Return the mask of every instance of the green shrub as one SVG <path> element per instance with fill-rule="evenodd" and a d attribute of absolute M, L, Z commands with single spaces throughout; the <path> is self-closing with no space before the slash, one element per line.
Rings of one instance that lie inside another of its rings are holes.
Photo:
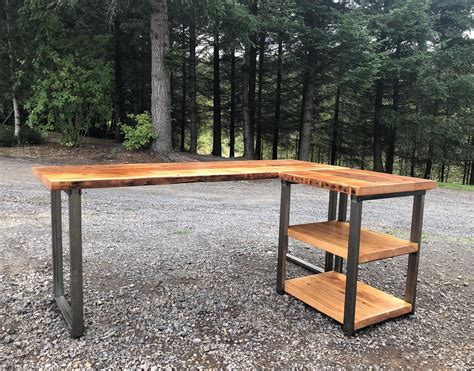
<path fill-rule="evenodd" d="M 122 131 L 124 134 L 124 140 L 123 144 L 124 148 L 131 151 L 136 150 L 146 149 L 150 147 L 154 139 L 156 139 L 156 134 L 154 133 L 154 129 L 151 116 L 149 112 L 143 112 L 145 113 L 134 115 L 129 113 L 128 117 L 134 122 L 134 125 L 122 125 Z"/>
<path fill-rule="evenodd" d="M 61 133 L 60 143 L 68 147 L 78 147 L 94 122 L 104 122 L 109 118 L 112 107 L 112 102 L 110 96 L 111 85 L 113 70 L 110 63 L 105 63 L 102 59 L 84 56 L 80 53 L 66 54 L 52 52 L 48 57 L 48 66 L 38 66 L 38 76 L 32 86 L 32 94 L 26 102 L 25 107 L 29 112 L 28 123 L 44 132 L 55 130 Z"/>
<path fill-rule="evenodd" d="M 43 138 L 41 133 L 27 126 L 21 126 L 20 130 L 20 134 L 19 138 L 14 138 L 14 126 L 0 125 L 0 147 L 10 147 L 18 145 L 30 145 L 39 144 L 43 142 Z"/>

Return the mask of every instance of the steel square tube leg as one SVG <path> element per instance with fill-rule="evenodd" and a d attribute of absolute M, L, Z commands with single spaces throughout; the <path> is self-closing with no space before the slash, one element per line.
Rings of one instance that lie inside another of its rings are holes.
<path fill-rule="evenodd" d="M 338 216 L 337 220 L 340 221 L 346 221 L 347 217 L 347 208 L 348 194 L 344 193 L 340 193 L 339 200 L 339 205 Z M 334 270 L 337 272 L 342 273 L 343 265 L 343 260 L 341 257 L 337 256 L 335 258 L 335 263 Z"/>
<path fill-rule="evenodd" d="M 62 226 L 61 203 L 61 191 L 51 191 L 51 214 L 52 236 L 52 247 L 53 269 L 53 297 L 58 297 L 64 295 L 63 270 L 63 260 L 62 237 Z"/>
<path fill-rule="evenodd" d="M 334 191 L 330 191 L 329 200 L 328 215 L 328 219 L 329 221 L 337 219 L 336 218 L 337 206 L 338 196 L 338 192 Z M 326 252 L 325 257 L 325 271 L 331 271 L 333 268 L 334 255 L 330 253 Z"/>
<path fill-rule="evenodd" d="M 408 262 L 407 277 L 405 295 L 405 301 L 409 302 L 412 306 L 412 311 L 410 312 L 414 315 L 415 311 L 416 293 L 419 262 L 422 232 L 422 226 L 424 206 L 424 201 L 425 193 L 420 195 L 415 195 L 413 204 L 412 217 L 410 241 L 418 243 L 418 251 L 414 253 L 409 254 Z"/>
<path fill-rule="evenodd" d="M 354 333 L 357 290 L 358 266 L 361 227 L 362 207 L 362 202 L 357 197 L 353 196 L 351 199 L 350 222 L 349 230 L 348 253 L 346 276 L 344 315 L 343 330 L 347 335 L 351 335 Z"/>
<path fill-rule="evenodd" d="M 290 209 L 291 183 L 282 180 L 281 185 L 281 193 L 280 216 L 279 238 L 278 247 L 277 279 L 276 290 L 278 294 L 284 294 L 286 274 L 286 264 L 288 248 L 288 232 Z"/>
<path fill-rule="evenodd" d="M 82 237 L 81 214 L 81 190 L 71 190 L 68 197 L 69 205 L 69 226 L 70 248 L 70 279 L 71 301 L 71 321 L 70 328 L 72 337 L 81 337 L 84 331 L 83 308 L 83 285 L 82 262 Z"/>

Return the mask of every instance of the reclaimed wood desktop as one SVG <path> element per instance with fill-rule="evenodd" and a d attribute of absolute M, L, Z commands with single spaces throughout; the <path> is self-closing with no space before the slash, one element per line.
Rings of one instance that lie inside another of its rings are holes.
<path fill-rule="evenodd" d="M 233 161 L 209 162 L 132 164 L 36 167 L 32 169 L 33 173 L 51 192 L 52 238 L 53 260 L 53 294 L 73 337 L 80 337 L 84 332 L 83 309 L 82 238 L 81 201 L 81 190 L 86 189 L 205 182 L 270 179 L 281 177 L 284 185 L 298 182 L 330 189 L 330 210 L 334 209 L 334 193 L 345 192 L 353 195 L 398 192 L 407 193 L 434 188 L 437 183 L 426 180 L 382 174 L 296 160 L 259 160 L 257 161 Z M 61 191 L 68 193 L 69 217 L 70 263 L 70 304 L 65 298 L 63 278 L 61 200 Z M 282 268 L 282 259 L 299 264 L 315 272 L 322 270 L 301 259 L 282 252 L 282 243 L 279 243 L 278 283 L 281 290 Z M 378 185 L 375 192 L 368 191 L 370 180 Z M 326 262 L 329 267 L 328 259 L 332 257 L 332 253 L 327 252 Z M 282 209 L 287 204 L 282 192 Z M 348 184 L 347 179 L 351 173 L 354 178 Z M 280 241 L 282 237 L 282 229 L 280 225 Z M 405 249 L 414 248 L 409 244 Z M 347 257 L 351 261 L 351 252 Z"/>

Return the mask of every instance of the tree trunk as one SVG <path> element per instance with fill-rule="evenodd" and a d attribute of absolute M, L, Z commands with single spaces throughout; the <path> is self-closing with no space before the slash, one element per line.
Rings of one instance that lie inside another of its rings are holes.
<path fill-rule="evenodd" d="M 395 158 L 395 148 L 397 132 L 397 128 L 392 125 L 391 127 L 387 128 L 387 136 L 386 140 L 388 145 L 385 169 L 387 173 L 393 173 L 394 162 Z M 399 111 L 399 80 L 397 77 L 393 82 L 393 100 L 392 107 L 398 118 Z"/>
<path fill-rule="evenodd" d="M 180 132 L 180 151 L 183 152 L 185 151 L 185 134 L 186 112 L 186 95 L 187 97 L 186 88 L 186 81 L 187 83 L 186 74 L 186 40 L 186 36 L 185 27 L 183 24 L 182 37 L 182 47 L 183 51 L 182 64 L 182 84 L 181 109 Z"/>
<path fill-rule="evenodd" d="M 431 178 L 432 164 L 432 160 L 430 157 L 426 162 L 426 164 L 424 176 L 425 179 L 429 179 Z"/>
<path fill-rule="evenodd" d="M 259 57 L 258 80 L 257 112 L 256 123 L 256 140 L 255 159 L 262 159 L 262 111 L 263 81 L 264 65 L 265 43 L 265 35 L 266 34 L 262 33 L 259 38 Z"/>
<path fill-rule="evenodd" d="M 462 183 L 463 185 L 466 184 L 467 180 L 468 170 L 469 166 L 469 162 L 468 161 L 464 161 L 463 172 L 463 176 Z"/>
<path fill-rule="evenodd" d="M 440 182 L 444 182 L 445 174 L 445 163 L 444 161 L 441 165 L 440 172 L 438 179 Z"/>
<path fill-rule="evenodd" d="M 431 177 L 432 167 L 433 163 L 432 159 L 433 153 L 433 143 L 430 139 L 428 151 L 428 156 L 425 169 L 424 176 L 425 179 L 430 179 Z"/>
<path fill-rule="evenodd" d="M 244 64 L 242 66 L 242 117 L 243 123 L 244 145 L 244 158 L 249 159 L 254 159 L 254 132 L 250 122 L 249 107 L 249 74 L 250 52 L 248 47 L 245 52 L 244 60 Z"/>
<path fill-rule="evenodd" d="M 472 153 L 471 151 L 469 158 L 468 167 L 467 165 L 468 171 L 466 175 L 466 184 L 469 179 L 469 185 L 474 185 L 474 161 L 472 158 Z M 474 143 L 474 136 L 471 136 L 469 141 L 471 144 L 472 146 Z M 469 165 L 470 162 L 470 167 Z"/>
<path fill-rule="evenodd" d="M 416 142 L 415 144 L 412 151 L 411 161 L 410 172 L 410 176 L 413 177 L 415 176 L 415 170 L 416 152 Z"/>
<path fill-rule="evenodd" d="M 213 145 L 212 156 L 222 156 L 221 139 L 221 133 L 222 129 L 221 120 L 221 103 L 220 80 L 220 67 L 219 44 L 219 32 L 216 30 L 214 34 L 213 51 L 213 71 L 214 75 L 213 86 Z"/>
<path fill-rule="evenodd" d="M 135 78 L 133 82 L 133 88 L 136 93 L 132 96 L 133 112 L 133 114 L 138 114 L 142 112 L 140 109 L 140 88 L 139 79 Z M 132 70 L 133 76 L 139 76 L 138 70 L 137 61 L 136 59 L 133 59 L 132 64 Z M 132 51 L 133 54 L 138 54 L 139 52 L 137 49 L 132 46 L 133 50 Z M 150 106 L 150 110 L 151 112 L 151 108 Z"/>
<path fill-rule="evenodd" d="M 229 157 L 235 157 L 235 115 L 236 101 L 235 97 L 236 93 L 235 91 L 236 85 L 235 86 L 236 72 L 236 64 L 235 51 L 233 48 L 231 52 L 230 85 L 230 115 L 229 138 L 229 144 L 230 148 Z"/>
<path fill-rule="evenodd" d="M 12 99 L 14 114 L 14 137 L 19 139 L 20 131 L 20 114 L 18 102 L 17 97 L 17 93 L 15 87 L 15 64 L 13 52 L 14 52 L 11 40 L 11 33 L 10 6 L 9 0 L 5 0 L 5 5 L 6 26 L 7 34 L 7 40 L 8 58 L 10 77 L 10 81 L 12 89 Z"/>
<path fill-rule="evenodd" d="M 298 157 L 301 160 L 309 161 L 313 118 L 315 87 L 315 74 L 316 52 L 312 47 L 307 56 L 307 75 L 306 84 L 303 96 L 303 113 L 299 144 Z"/>
<path fill-rule="evenodd" d="M 474 185 L 474 161 L 471 161 L 471 168 L 470 172 L 469 185 Z"/>
<path fill-rule="evenodd" d="M 256 113 L 256 97 L 255 90 L 256 92 L 257 61 L 257 53 L 256 49 L 257 41 L 257 33 L 252 33 L 249 38 L 251 42 L 249 49 L 248 76 L 249 83 L 248 102 L 248 106 L 250 129 L 252 132 L 252 146 L 254 146 Z M 258 9 L 258 1 L 251 1 L 249 7 L 250 7 L 250 11 L 253 15 L 257 15 Z M 254 157 L 256 153 L 255 148 L 253 151 Z"/>
<path fill-rule="evenodd" d="M 197 111 L 196 77 L 196 27 L 194 17 L 194 11 L 193 13 L 193 18 L 190 24 L 189 29 L 189 90 L 190 110 L 189 114 L 190 118 L 190 147 L 189 151 L 194 154 L 197 153 L 198 132 Z"/>
<path fill-rule="evenodd" d="M 176 118 L 178 111 L 176 107 L 176 100 L 175 93 L 176 87 L 178 84 L 175 74 L 173 70 L 171 70 L 170 73 L 170 87 L 171 115 L 171 119 L 172 141 L 172 146 L 173 150 L 176 146 L 175 140 L 176 141 L 176 137 L 175 133 L 176 129 L 177 118 Z M 171 46 L 172 48 L 172 43 Z"/>
<path fill-rule="evenodd" d="M 334 119 L 332 135 L 331 142 L 331 153 L 330 164 L 335 166 L 336 162 L 338 145 L 339 120 L 340 104 L 340 99 L 341 91 L 340 86 L 337 86 L 336 93 L 334 112 Z"/>
<path fill-rule="evenodd" d="M 114 80 L 115 86 L 114 97 L 115 95 L 114 104 L 115 126 L 115 141 L 120 142 L 122 141 L 122 137 L 121 126 L 125 120 L 125 112 L 123 88 L 122 65 L 121 36 L 120 24 L 120 20 L 115 16 L 114 23 Z"/>
<path fill-rule="evenodd" d="M 280 118 L 281 96 L 282 71 L 282 61 L 283 51 L 282 47 L 283 45 L 281 36 L 280 35 L 278 42 L 277 72 L 276 90 L 275 111 L 275 115 L 273 131 L 272 155 L 272 159 L 278 159 L 278 144 L 279 134 Z"/>
<path fill-rule="evenodd" d="M 374 170 L 380 172 L 384 171 L 382 155 L 382 142 L 383 128 L 381 120 L 381 114 L 383 102 L 384 88 L 383 80 L 379 79 L 376 83 L 376 90 L 375 103 L 373 123 L 374 127 L 373 148 L 373 152 Z"/>
<path fill-rule="evenodd" d="M 156 152 L 166 156 L 173 150 L 172 144 L 171 108 L 170 85 L 170 73 L 165 62 L 165 58 L 169 45 L 168 8 L 167 0 L 151 0 L 151 30 L 150 34 L 151 42 L 152 59 L 151 86 L 151 110 L 153 123 L 157 137 L 152 145 L 152 149 Z"/>
<path fill-rule="evenodd" d="M 12 98 L 14 114 L 14 136 L 15 138 L 19 138 L 20 134 L 20 127 L 21 123 L 20 118 L 20 112 L 19 108 L 18 101 L 14 92 L 13 91 Z"/>

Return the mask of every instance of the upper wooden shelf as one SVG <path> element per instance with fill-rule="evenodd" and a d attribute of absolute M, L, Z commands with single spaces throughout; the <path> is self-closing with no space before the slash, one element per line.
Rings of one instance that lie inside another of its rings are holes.
<path fill-rule="evenodd" d="M 337 168 L 334 166 L 294 160 L 255 160 L 251 161 L 226 161 L 204 162 L 168 163 L 126 164 L 104 165 L 66 166 L 35 167 L 32 171 L 37 178 L 51 190 L 59 190 L 118 187 L 167 184 L 198 182 L 225 181 L 262 179 L 277 178 L 280 172 L 306 170 L 326 169 Z"/>
<path fill-rule="evenodd" d="M 288 236 L 300 240 L 313 246 L 341 257 L 347 260 L 348 246 L 349 223 L 336 221 L 323 222 L 297 225 L 288 227 Z M 359 263 L 365 263 L 371 261 L 393 257 L 415 252 L 419 249 L 417 243 L 408 241 L 392 236 L 386 235 L 361 228 L 359 255 Z"/>
<path fill-rule="evenodd" d="M 417 178 L 396 175 L 363 170 L 344 168 L 333 168 L 329 169 L 323 169 L 296 171 L 280 172 L 280 178 L 287 181 L 309 185 L 358 196 L 364 196 L 385 194 L 401 192 L 408 192 L 433 189 L 437 187 L 437 183 L 435 181 Z"/>

